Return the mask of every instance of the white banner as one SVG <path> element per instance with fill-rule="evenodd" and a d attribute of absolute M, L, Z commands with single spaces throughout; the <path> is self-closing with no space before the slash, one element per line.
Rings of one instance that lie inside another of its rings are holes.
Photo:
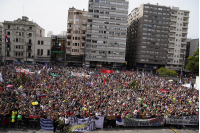
<path fill-rule="evenodd" d="M 80 129 L 76 129 L 73 131 L 91 131 L 97 129 L 95 128 L 99 128 L 103 129 L 104 117 L 97 116 L 98 119 L 99 117 L 98 121 L 97 119 L 93 119 L 90 117 L 84 119 L 80 119 L 74 116 L 70 116 L 69 119 L 71 122 L 70 126 L 72 127 L 77 125 L 86 124 L 86 126 L 84 128 Z"/>
<path fill-rule="evenodd" d="M 193 116 L 183 116 L 179 117 L 171 116 L 169 118 L 169 115 L 166 119 L 166 124 L 181 125 L 198 125 L 199 121 L 199 116 L 197 115 Z"/>

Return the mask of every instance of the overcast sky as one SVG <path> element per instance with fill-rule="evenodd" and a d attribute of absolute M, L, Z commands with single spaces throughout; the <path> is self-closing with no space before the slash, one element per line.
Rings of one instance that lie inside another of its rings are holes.
<path fill-rule="evenodd" d="M 62 30 L 63 31 L 66 31 L 67 27 L 67 25 L 68 9 L 72 7 L 73 6 L 74 8 L 88 11 L 88 0 L 0 0 L 0 22 L 3 22 L 4 20 L 8 21 L 12 21 L 22 17 L 24 15 L 28 17 L 31 22 L 32 20 L 45 29 L 45 36 L 47 36 L 48 31 L 53 31 L 54 34 L 60 34 Z M 129 0 L 129 7 L 128 12 L 130 13 L 135 7 L 139 7 L 142 4 L 146 4 L 146 3 L 163 5 L 173 7 L 171 6 L 179 7 L 180 10 L 189 10 L 190 12 L 189 24 L 188 37 L 194 39 L 199 38 L 199 0 Z M 24 6 L 24 12 L 23 9 L 23 4 Z"/>

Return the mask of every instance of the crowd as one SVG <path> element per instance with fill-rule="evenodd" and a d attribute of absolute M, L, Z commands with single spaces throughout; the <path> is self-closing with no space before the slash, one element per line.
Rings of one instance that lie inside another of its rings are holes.
<path fill-rule="evenodd" d="M 30 66 L 26 67 L 22 65 L 16 65 L 10 64 L 6 72 L 7 80 L 7 85 L 10 84 L 14 87 L 6 87 L 2 81 L 0 84 L 0 116 L 2 124 L 7 125 L 5 118 L 12 118 L 15 123 L 18 118 L 18 127 L 20 127 L 22 118 L 27 123 L 29 115 L 39 115 L 46 118 L 53 118 L 57 117 L 61 120 L 65 120 L 68 125 L 68 116 L 74 115 L 80 118 L 85 118 L 89 116 L 111 116 L 116 115 L 122 118 L 128 117 L 133 118 L 152 118 L 158 116 L 168 116 L 172 115 L 179 116 L 184 116 L 199 115 L 199 91 L 193 88 L 187 88 L 182 86 L 177 82 L 169 82 L 169 79 L 163 79 L 146 72 L 133 71 L 121 70 L 123 71 L 114 70 L 112 74 L 101 73 L 100 70 L 93 68 L 83 68 L 61 67 L 57 67 L 49 68 L 41 66 Z M 40 71 L 33 75 L 28 75 L 31 79 L 31 81 L 18 83 L 14 80 L 18 78 L 18 74 L 11 71 L 16 68 L 26 68 L 32 71 Z M 133 80 L 136 80 L 138 87 L 130 85 Z M 52 73 L 63 76 L 52 76 L 48 73 Z M 167 92 L 160 92 L 161 88 L 167 90 Z M 1 72 L 4 73 L 4 68 L 1 66 Z M 76 73 L 80 73 L 83 75 L 73 75 Z M 37 102 L 37 105 L 33 105 L 33 102 Z"/>

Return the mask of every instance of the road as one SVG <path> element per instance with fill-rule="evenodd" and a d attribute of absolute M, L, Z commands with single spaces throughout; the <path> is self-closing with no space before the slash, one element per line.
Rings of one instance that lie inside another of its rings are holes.
<path fill-rule="evenodd" d="M 164 127 L 166 126 L 162 127 L 131 127 L 115 128 L 109 129 L 111 128 L 106 128 L 102 130 L 99 129 L 94 131 L 84 132 L 85 133 L 176 133 L 173 130 L 168 127 Z M 53 131 L 45 131 L 40 129 L 26 128 L 9 128 L 2 131 L 2 129 L 1 127 L 0 133 L 53 133 Z M 192 127 L 186 127 L 182 129 L 178 129 L 175 127 L 171 127 L 178 133 L 199 133 L 199 127 L 196 128 Z M 59 133 L 59 130 L 57 130 L 57 133 Z M 74 132 L 77 133 L 81 133 L 79 132 Z"/>

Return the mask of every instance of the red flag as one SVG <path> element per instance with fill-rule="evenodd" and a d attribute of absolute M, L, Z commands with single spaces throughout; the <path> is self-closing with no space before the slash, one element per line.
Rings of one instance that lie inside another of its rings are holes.
<path fill-rule="evenodd" d="M 104 86 L 105 84 L 105 79 L 103 82 Z"/>
<path fill-rule="evenodd" d="M 60 83 L 60 78 L 59 80 L 59 85 Z"/>

